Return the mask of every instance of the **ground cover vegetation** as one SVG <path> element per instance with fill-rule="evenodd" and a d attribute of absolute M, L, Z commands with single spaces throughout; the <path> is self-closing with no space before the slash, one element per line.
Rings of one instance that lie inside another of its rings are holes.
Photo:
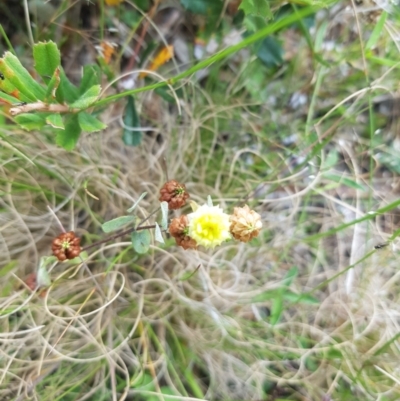
<path fill-rule="evenodd" d="M 399 342 L 399 135 L 399 54 L 400 20 L 399 3 L 387 1 L 141 0 L 7 0 L 0 3 L 0 400 L 136 400 L 140 401 L 203 400 L 329 401 L 366 400 L 395 401 L 400 399 Z"/>

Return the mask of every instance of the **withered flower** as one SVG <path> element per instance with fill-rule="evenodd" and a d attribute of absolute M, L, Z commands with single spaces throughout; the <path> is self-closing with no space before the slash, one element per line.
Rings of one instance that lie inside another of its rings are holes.
<path fill-rule="evenodd" d="M 159 197 L 160 202 L 164 201 L 168 203 L 168 206 L 170 210 L 178 209 L 183 207 L 186 203 L 186 201 L 189 197 L 189 195 L 184 184 L 181 184 L 174 180 L 170 180 L 164 184 L 160 191 L 160 199 Z"/>
<path fill-rule="evenodd" d="M 188 235 L 188 229 L 189 219 L 185 214 L 181 216 L 173 219 L 169 227 L 169 231 L 171 235 L 175 238 L 176 243 L 185 249 L 197 249 L 197 244 L 195 240 Z"/>
<path fill-rule="evenodd" d="M 243 208 L 235 207 L 233 215 L 231 215 L 230 220 L 231 220 L 230 231 L 232 235 L 235 239 L 243 242 L 247 242 L 258 235 L 262 227 L 261 216 L 253 210 L 251 210 L 246 204 Z"/>
<path fill-rule="evenodd" d="M 54 256 L 56 256 L 59 261 L 63 261 L 67 259 L 73 259 L 79 255 L 81 251 L 80 242 L 80 238 L 76 236 L 74 232 L 70 230 L 70 232 L 60 234 L 60 235 L 53 240 L 52 245 L 52 249 Z"/>

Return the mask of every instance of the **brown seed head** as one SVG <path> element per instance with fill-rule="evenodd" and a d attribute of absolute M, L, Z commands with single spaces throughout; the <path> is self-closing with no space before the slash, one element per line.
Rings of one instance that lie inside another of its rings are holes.
<path fill-rule="evenodd" d="M 61 234 L 53 240 L 52 245 L 52 249 L 54 256 L 56 256 L 59 261 L 63 261 L 67 259 L 73 259 L 79 255 L 81 251 L 80 242 L 80 238 L 75 236 L 75 232 L 71 231 L 69 232 Z"/>
<path fill-rule="evenodd" d="M 183 207 L 186 203 L 186 201 L 189 197 L 189 195 L 184 184 L 181 184 L 174 180 L 171 180 L 164 184 L 160 191 L 160 199 L 159 197 L 160 202 L 164 201 L 168 203 L 168 206 L 170 210 L 178 209 Z"/>
<path fill-rule="evenodd" d="M 252 210 L 246 205 L 242 208 L 238 207 L 234 208 L 234 212 L 230 219 L 231 221 L 230 231 L 233 237 L 238 240 L 243 242 L 247 242 L 258 235 L 262 227 L 261 216 L 253 210 Z"/>
<path fill-rule="evenodd" d="M 174 237 L 177 244 L 181 246 L 185 249 L 197 249 L 197 244 L 195 240 L 188 235 L 188 227 L 189 221 L 186 215 L 181 216 L 173 219 L 170 224 L 169 229 L 170 234 Z"/>

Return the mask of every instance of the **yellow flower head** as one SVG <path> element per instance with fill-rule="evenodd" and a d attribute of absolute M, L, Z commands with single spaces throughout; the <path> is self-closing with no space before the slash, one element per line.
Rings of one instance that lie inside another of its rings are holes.
<path fill-rule="evenodd" d="M 201 245 L 207 248 L 213 248 L 225 241 L 231 239 L 230 228 L 230 216 L 224 213 L 222 209 L 218 206 L 211 206 L 206 204 L 201 206 L 200 206 L 192 213 L 188 215 L 189 221 L 189 236 L 195 240 L 199 246 Z"/>

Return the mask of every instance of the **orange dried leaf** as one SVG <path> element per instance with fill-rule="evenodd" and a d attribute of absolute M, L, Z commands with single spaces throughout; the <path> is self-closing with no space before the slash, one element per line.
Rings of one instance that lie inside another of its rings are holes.
<path fill-rule="evenodd" d="M 157 70 L 159 67 L 163 65 L 171 59 L 174 55 L 174 50 L 173 45 L 168 45 L 160 50 L 155 57 L 148 68 L 148 70 L 153 71 Z M 145 72 L 141 72 L 139 76 L 141 78 L 143 78 L 149 74 Z"/>
<path fill-rule="evenodd" d="M 109 6 L 116 6 L 123 2 L 125 0 L 105 0 L 105 3 Z"/>
<path fill-rule="evenodd" d="M 108 41 L 103 41 L 98 49 L 101 56 L 104 60 L 106 64 L 109 64 L 117 46 L 116 44 Z"/>

